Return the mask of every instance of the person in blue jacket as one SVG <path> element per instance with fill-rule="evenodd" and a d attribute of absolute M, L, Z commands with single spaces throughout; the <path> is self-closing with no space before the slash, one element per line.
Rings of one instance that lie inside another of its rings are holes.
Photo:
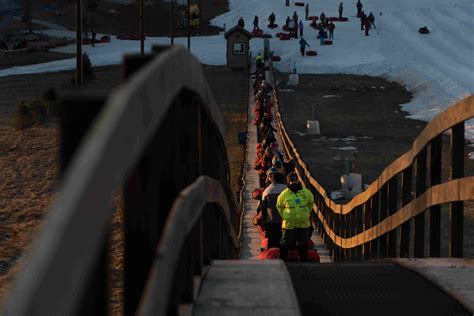
<path fill-rule="evenodd" d="M 299 20 L 298 27 L 299 25 L 300 36 L 303 36 L 303 28 L 304 26 L 302 20 Z"/>

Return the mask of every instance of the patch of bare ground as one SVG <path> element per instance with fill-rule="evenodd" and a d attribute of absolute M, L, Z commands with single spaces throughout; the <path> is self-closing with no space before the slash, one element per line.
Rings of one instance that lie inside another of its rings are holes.
<path fill-rule="evenodd" d="M 21 260 L 34 241 L 37 232 L 54 199 L 55 193 L 59 185 L 59 132 L 57 122 L 52 121 L 43 126 L 22 130 L 15 129 L 12 125 L 15 112 L 15 104 L 21 99 L 26 98 L 41 97 L 44 91 L 52 87 L 59 91 L 71 88 L 72 72 L 50 73 L 0 78 L 0 168 L 1 172 L 0 177 L 0 308 L 21 266 Z M 204 66 L 203 70 L 217 104 L 221 106 L 225 117 L 226 129 L 225 139 L 229 159 L 232 187 L 233 192 L 239 191 L 238 182 L 244 158 L 244 149 L 237 141 L 237 132 L 245 130 L 248 87 L 248 73 L 227 72 L 225 67 Z M 109 283 L 111 296 L 109 307 L 111 315 L 121 315 L 123 310 L 123 251 L 124 247 L 123 224 L 123 200 L 120 192 L 116 193 L 113 203 L 114 211 L 111 219 L 110 234 L 110 254 Z M 86 85 L 85 93 L 107 92 L 121 84 L 121 66 L 106 67 L 95 68 L 95 79 Z"/>

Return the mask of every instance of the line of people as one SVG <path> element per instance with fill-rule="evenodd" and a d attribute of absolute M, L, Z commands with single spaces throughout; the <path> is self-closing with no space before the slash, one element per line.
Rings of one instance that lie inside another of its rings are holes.
<path fill-rule="evenodd" d="M 256 151 L 257 157 L 254 163 L 254 169 L 258 172 L 260 181 L 260 188 L 254 190 L 252 194 L 253 198 L 259 201 L 256 214 L 254 218 L 254 224 L 258 227 L 262 241 L 260 259 L 274 259 L 308 261 L 319 261 L 319 256 L 313 248 L 314 245 L 310 239 L 312 228 L 310 220 L 314 203 L 314 198 L 311 192 L 302 186 L 298 179 L 293 161 L 285 162 L 276 140 L 275 135 L 276 130 L 272 125 L 271 109 L 273 106 L 270 95 L 272 91 L 272 85 L 265 81 L 265 66 L 256 69 L 256 79 L 254 85 L 254 93 L 255 105 L 253 111 L 256 115 L 256 121 L 263 123 L 262 116 L 267 119 L 265 123 L 258 125 Z M 308 251 L 308 244 L 312 247 Z"/>

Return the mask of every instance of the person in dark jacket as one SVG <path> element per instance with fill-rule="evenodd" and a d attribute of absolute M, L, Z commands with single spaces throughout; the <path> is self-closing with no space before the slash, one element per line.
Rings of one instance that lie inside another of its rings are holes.
<path fill-rule="evenodd" d="M 323 23 L 324 26 L 326 23 L 325 24 L 326 20 L 325 22 L 326 17 L 323 11 L 320 16 L 320 20 L 322 24 Z"/>
<path fill-rule="evenodd" d="M 371 28 L 374 27 L 372 28 L 376 29 L 374 21 L 375 21 L 375 18 L 372 12 L 371 11 L 368 17 L 368 19 L 370 23 Z"/>
<path fill-rule="evenodd" d="M 359 18 L 362 12 L 363 5 L 360 0 L 358 0 L 356 5 L 357 9 L 357 15 Z"/>
<path fill-rule="evenodd" d="M 330 21 L 327 28 L 329 33 L 328 38 L 329 39 L 333 39 L 333 33 L 335 28 L 335 24 L 331 21 Z"/>
<path fill-rule="evenodd" d="M 293 20 L 296 22 L 294 23 L 298 23 L 298 16 L 296 12 L 297 11 L 294 11 L 293 18 Z"/>
<path fill-rule="evenodd" d="M 258 16 L 255 16 L 254 18 L 253 25 L 254 29 L 253 27 L 253 31 L 258 30 L 260 30 L 258 25 L 259 21 L 259 20 Z"/>
<path fill-rule="evenodd" d="M 245 25 L 244 21 L 242 17 L 240 17 L 240 19 L 238 21 L 238 25 L 242 28 L 246 27 L 245 26 Z"/>
<path fill-rule="evenodd" d="M 271 27 L 273 27 L 275 23 L 274 23 L 276 18 L 274 13 L 272 12 L 268 19 L 270 26 Z"/>
<path fill-rule="evenodd" d="M 339 14 L 339 18 L 342 18 L 343 12 L 343 3 L 341 2 L 338 9 Z"/>
<path fill-rule="evenodd" d="M 305 6 L 305 20 L 308 20 L 309 10 L 309 6 L 308 2 Z"/>
<path fill-rule="evenodd" d="M 300 36 L 303 36 L 303 31 L 304 25 L 302 21 L 303 20 L 299 20 L 299 25 L 298 25 L 300 33 Z"/>
<path fill-rule="evenodd" d="M 365 11 L 362 11 L 359 17 L 360 18 L 361 26 L 361 30 L 364 30 L 365 22 L 367 18 L 364 12 Z"/>
<path fill-rule="evenodd" d="M 310 47 L 311 46 L 307 43 L 303 37 L 302 36 L 299 42 L 300 46 L 300 51 L 303 57 L 304 57 L 305 53 L 305 48 L 306 46 Z"/>
<path fill-rule="evenodd" d="M 289 28 L 289 24 L 291 20 L 289 16 L 287 16 L 285 23 L 285 24 L 287 27 L 288 28 Z"/>

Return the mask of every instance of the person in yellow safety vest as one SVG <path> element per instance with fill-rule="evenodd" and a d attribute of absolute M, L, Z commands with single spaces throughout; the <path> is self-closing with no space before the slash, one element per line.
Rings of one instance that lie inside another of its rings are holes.
<path fill-rule="evenodd" d="M 264 58 L 259 52 L 258 55 L 257 54 L 255 61 L 256 59 L 256 67 L 259 68 L 263 67 L 264 59 Z"/>
<path fill-rule="evenodd" d="M 300 262 L 307 261 L 307 242 L 309 238 L 310 217 L 314 204 L 314 195 L 307 189 L 302 187 L 295 172 L 292 172 L 287 175 L 287 182 L 288 188 L 281 192 L 277 200 L 277 208 L 282 220 L 282 237 L 280 243 L 280 259 L 285 260 L 287 259 L 289 247 L 297 247 L 299 252 Z"/>

